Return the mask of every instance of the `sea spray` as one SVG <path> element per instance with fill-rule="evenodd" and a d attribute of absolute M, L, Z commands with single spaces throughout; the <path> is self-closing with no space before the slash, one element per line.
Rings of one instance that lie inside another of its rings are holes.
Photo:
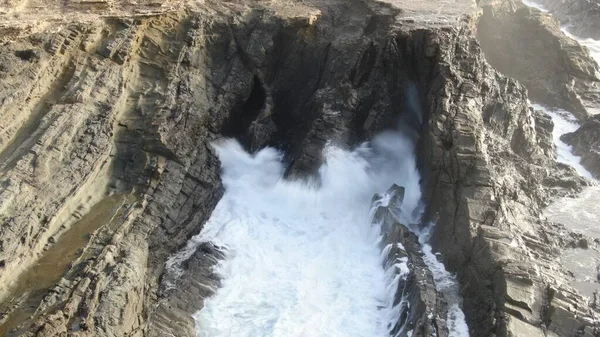
<path fill-rule="evenodd" d="M 265 148 L 254 154 L 247 153 L 235 140 L 223 140 L 214 144 L 222 164 L 222 178 L 226 191 L 201 233 L 192 239 L 183 251 L 169 259 L 168 268 L 175 271 L 201 242 L 210 242 L 222 248 L 227 255 L 214 269 L 222 279 L 222 284 L 214 296 L 206 300 L 203 309 L 194 315 L 198 337 L 237 336 L 241 337 L 272 336 L 324 337 L 353 336 L 388 337 L 403 307 L 410 304 L 404 300 L 394 307 L 391 292 L 396 291 L 399 279 L 408 275 L 407 261 L 397 261 L 395 267 L 404 272 L 393 274 L 381 267 L 382 258 L 380 229 L 371 224 L 371 199 L 374 194 L 385 191 L 394 183 L 405 187 L 405 196 L 398 212 L 407 217 L 406 223 L 417 221 L 422 209 L 419 171 L 416 166 L 413 138 L 392 131 L 383 133 L 352 151 L 345 150 L 329 145 L 323 151 L 324 163 L 318 172 L 318 179 L 288 180 L 284 178 L 285 170 L 282 153 L 272 148 Z"/>
<path fill-rule="evenodd" d="M 388 336 L 387 290 L 388 281 L 379 261 L 381 252 L 376 244 L 379 234 L 369 223 L 370 200 L 373 194 L 387 189 L 393 182 L 408 186 L 407 190 L 417 195 L 407 195 L 406 207 L 417 205 L 420 198 L 419 177 L 414 158 L 414 142 L 404 136 L 389 132 L 350 152 L 329 145 L 324 151 L 324 163 L 318 172 L 319 184 L 311 180 L 286 180 L 283 176 L 284 168 L 281 153 L 269 147 L 254 154 L 246 153 L 236 141 L 228 140 L 215 144 L 223 167 L 222 177 L 226 192 L 204 228 L 199 241 L 206 240 L 225 248 L 227 257 L 215 269 L 222 280 L 222 286 L 213 297 L 207 300 L 203 309 L 195 315 L 199 336 L 305 336 L 357 336 Z"/>

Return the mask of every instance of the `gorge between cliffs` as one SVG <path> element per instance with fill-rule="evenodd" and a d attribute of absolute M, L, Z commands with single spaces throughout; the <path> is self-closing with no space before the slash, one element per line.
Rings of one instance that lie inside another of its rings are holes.
<path fill-rule="evenodd" d="M 595 0 L 424 0 L 237 0 L 233 1 L 151 0 L 0 0 L 0 336 L 142 337 L 600 337 L 600 211 L 596 210 L 600 187 L 600 49 L 600 4 Z"/>

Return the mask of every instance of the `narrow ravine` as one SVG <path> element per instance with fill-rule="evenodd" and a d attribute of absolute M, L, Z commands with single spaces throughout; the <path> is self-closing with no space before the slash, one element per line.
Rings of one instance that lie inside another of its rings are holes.
<path fill-rule="evenodd" d="M 600 231 L 596 228 L 600 217 L 600 212 L 596 206 L 600 195 L 600 186 L 594 185 L 587 187 L 575 197 L 565 197 L 557 199 L 545 209 L 544 214 L 550 221 L 563 224 L 576 232 L 585 234 L 596 239 L 600 239 Z M 600 265 L 600 255 L 596 250 L 587 249 L 586 244 L 581 247 L 565 250 L 560 259 L 563 265 L 567 266 L 574 278 L 572 285 L 584 295 L 591 297 L 599 290 L 597 266 Z M 565 134 L 576 131 L 579 126 L 575 117 L 567 111 L 553 111 L 539 106 L 535 108 L 540 108 L 552 117 L 554 124 L 553 138 L 557 149 L 557 160 L 573 167 L 582 176 L 591 180 L 595 180 L 590 172 L 581 165 L 581 157 L 572 154 L 572 147 L 562 141 L 560 137 Z"/>
<path fill-rule="evenodd" d="M 316 336 L 388 336 L 389 309 L 386 305 L 386 282 L 377 245 L 378 231 L 370 226 L 369 215 L 371 197 L 375 192 L 384 191 L 394 182 L 407 187 L 406 209 L 410 212 L 416 207 L 420 198 L 419 177 L 414 162 L 413 149 L 409 142 L 392 153 L 385 142 L 374 142 L 372 149 L 365 146 L 350 152 L 330 146 L 325 151 L 325 164 L 319 169 L 319 181 L 283 181 L 282 154 L 268 147 L 253 155 L 246 153 L 239 144 L 230 140 L 216 145 L 223 168 L 222 177 L 226 192 L 203 231 L 204 239 L 226 249 L 226 258 L 217 266 L 217 273 L 223 280 L 222 288 L 205 303 L 205 308 L 196 314 L 198 336 Z M 390 171 L 393 162 L 403 157 L 407 158 L 397 172 Z"/>
<path fill-rule="evenodd" d="M 469 337 L 469 330 L 464 313 L 462 309 L 462 298 L 460 295 L 459 283 L 454 275 L 447 271 L 443 263 L 439 261 L 437 254 L 433 252 L 433 248 L 429 243 L 431 233 L 434 229 L 435 224 L 431 224 L 419 233 L 419 240 L 422 245 L 424 260 L 429 268 L 432 272 L 437 290 L 444 294 L 449 306 L 447 322 L 450 332 L 449 337 Z"/>
<path fill-rule="evenodd" d="M 564 35 L 553 19 L 520 3 L 491 0 L 373 1 L 173 1 L 161 6 L 108 0 L 96 5 L 54 0 L 42 10 L 35 3 L 8 4 L 0 36 L 0 115 L 7 126 L 0 133 L 6 163 L 0 163 L 0 291 L 6 295 L 0 305 L 0 337 L 78 336 L 209 337 L 413 337 L 544 336 L 579 337 L 600 332 L 600 308 L 570 285 L 592 279 L 573 275 L 566 258 L 582 263 L 600 242 L 542 214 L 549 200 L 587 188 L 589 184 L 572 169 L 555 161 L 551 118 L 531 108 L 530 100 L 572 112 L 581 124 L 600 99 L 596 70 L 586 50 Z M 564 162 L 586 167 L 598 177 L 590 158 L 600 162 L 600 149 L 586 154 L 589 143 L 570 135 L 563 137 Z M 136 194 L 101 222 L 82 215 L 103 196 L 128 195 Z M 593 198 L 584 210 L 574 208 L 580 226 L 597 224 Z M 24 291 L 13 299 L 8 290 L 13 283 Z M 556 209 L 566 210 L 567 200 Z"/>
<path fill-rule="evenodd" d="M 394 183 L 406 187 L 405 198 L 399 211 L 401 223 L 414 224 L 413 228 L 418 230 L 421 208 L 420 176 L 416 167 L 413 141 L 399 133 L 385 133 L 349 152 L 329 144 L 324 151 L 325 160 L 316 178 L 291 181 L 284 179 L 283 154 L 274 149 L 266 148 L 249 155 L 235 140 L 224 140 L 215 145 L 222 164 L 222 178 L 226 191 L 201 233 L 190 241 L 187 248 L 170 259 L 169 267 L 176 268 L 201 242 L 210 242 L 225 251 L 226 258 L 217 265 L 215 271 L 222 280 L 222 285 L 195 316 L 198 337 L 235 336 L 245 337 L 266 336 L 345 336 L 390 336 L 390 331 L 399 319 L 398 306 L 394 307 L 393 299 L 398 280 L 388 277 L 382 265 L 382 253 L 379 244 L 380 227 L 372 225 L 371 198 Z M 421 234 L 427 263 L 434 275 L 438 291 L 454 293 L 448 323 L 452 336 L 465 337 L 468 333 L 457 290 L 456 280 L 447 272 L 426 243 L 428 229 Z"/>

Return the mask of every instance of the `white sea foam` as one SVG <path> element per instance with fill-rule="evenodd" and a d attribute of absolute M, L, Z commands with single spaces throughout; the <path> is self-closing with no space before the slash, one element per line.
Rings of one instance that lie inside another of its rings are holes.
<path fill-rule="evenodd" d="M 326 161 L 319 171 L 319 181 L 284 181 L 281 153 L 269 147 L 253 155 L 246 153 L 236 141 L 228 140 L 216 145 L 223 168 L 222 178 L 226 191 L 196 242 L 209 241 L 226 248 L 226 259 L 218 264 L 216 271 L 223 279 L 221 288 L 205 302 L 205 307 L 195 315 L 198 336 L 225 336 L 248 337 L 266 336 L 339 337 L 389 336 L 388 328 L 392 315 L 389 288 L 390 282 L 381 266 L 381 252 L 376 243 L 379 238 L 379 229 L 370 225 L 370 199 L 374 193 L 384 191 L 394 182 L 407 188 L 403 207 L 408 215 L 418 206 L 420 198 L 419 175 L 415 164 L 413 142 L 398 134 L 388 133 L 378 137 L 371 143 L 349 152 L 329 145 L 324 153 Z"/>
<path fill-rule="evenodd" d="M 600 187 L 596 186 L 591 186 L 584 189 L 576 198 L 568 197 L 564 197 L 556 200 L 544 210 L 544 214 L 549 220 L 563 224 L 576 231 L 583 232 L 594 237 L 600 238 L 600 232 L 597 225 L 600 218 L 600 214 L 596 205 L 597 201 L 600 197 Z M 551 110 L 537 104 L 533 104 L 534 108 L 542 110 L 550 116 L 555 124 L 553 132 L 553 140 L 557 149 L 557 160 L 562 163 L 572 166 L 583 177 L 594 180 L 593 175 L 580 164 L 581 157 L 577 156 L 572 153 L 572 147 L 560 140 L 560 136 L 577 130 L 579 126 L 575 117 L 568 112 L 560 110 Z"/>
<path fill-rule="evenodd" d="M 563 26 L 562 29 L 565 34 L 579 42 L 582 45 L 588 48 L 593 59 L 598 63 L 600 63 L 600 41 L 590 38 L 580 38 L 574 35 L 569 32 L 569 26 Z"/>
<path fill-rule="evenodd" d="M 536 8 L 541 11 L 545 13 L 550 12 L 545 7 L 532 1 L 528 0 L 522 0 L 523 3 L 527 6 L 531 7 Z"/>
<path fill-rule="evenodd" d="M 576 131 L 580 127 L 575 117 L 569 112 L 562 110 L 554 109 L 550 109 L 538 104 L 531 104 L 537 110 L 541 110 L 551 117 L 554 124 L 553 135 L 553 141 L 556 146 L 557 154 L 557 161 L 571 166 L 576 169 L 579 174 L 587 178 L 592 178 L 591 173 L 581 165 L 581 157 L 577 156 L 572 153 L 572 147 L 564 142 L 560 138 L 562 135 Z"/>
<path fill-rule="evenodd" d="M 166 267 L 176 272 L 179 264 L 190 256 L 199 243 L 208 241 L 225 248 L 226 258 L 216 266 L 215 271 L 222 279 L 222 285 L 195 316 L 198 337 L 234 336 L 239 337 L 352 337 L 387 337 L 398 319 L 399 306 L 392 306 L 399 279 L 408 275 L 407 260 L 398 260 L 392 267 L 386 271 L 382 268 L 382 253 L 379 245 L 381 228 L 371 225 L 371 195 L 387 190 L 393 182 L 406 188 L 401 214 L 405 223 L 417 222 L 421 208 L 420 176 L 416 167 L 413 141 L 398 133 L 385 133 L 351 152 L 328 145 L 324 152 L 325 164 L 319 169 L 318 180 L 285 181 L 281 153 L 270 147 L 249 155 L 234 140 L 225 140 L 215 145 L 223 166 L 222 178 L 226 191 L 201 233 L 190 241 L 185 249 L 170 259 Z M 455 332 L 452 336 L 468 337 L 468 332 L 461 333 L 464 317 L 457 301 L 449 325 Z M 443 265 L 433 271 L 437 281 L 444 282 Z"/>
<path fill-rule="evenodd" d="M 551 221 L 563 224 L 573 231 L 584 233 L 595 238 L 600 238 L 600 231 L 597 226 L 600 219 L 600 211 L 597 206 L 600 195 L 600 186 L 588 186 L 576 197 L 562 197 L 551 203 L 544 211 L 544 215 Z M 576 278 L 571 284 L 584 295 L 592 296 L 593 292 L 599 289 L 596 279 L 597 274 L 595 268 L 599 259 L 594 254 L 587 250 L 572 249 L 564 251 L 561 255 L 560 260 Z M 553 137 L 557 150 L 557 160 L 575 168 L 580 175 L 589 179 L 593 179 L 592 175 L 580 163 L 581 158 L 572 154 L 572 147 L 559 140 L 563 134 L 575 131 L 579 127 L 574 116 L 564 111 L 550 111 L 538 105 L 534 106 L 547 112 L 552 118 L 555 125 Z"/>

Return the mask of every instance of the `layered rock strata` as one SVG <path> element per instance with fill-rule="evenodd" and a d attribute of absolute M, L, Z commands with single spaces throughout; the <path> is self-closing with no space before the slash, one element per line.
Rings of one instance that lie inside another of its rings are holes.
<path fill-rule="evenodd" d="M 209 267 L 221 256 L 218 247 L 200 246 L 183 268 L 176 290 L 166 287 L 165 260 L 201 229 L 223 192 L 219 176 L 219 162 L 209 142 L 228 135 L 240 138 L 250 151 L 270 144 L 286 150 L 290 175 L 306 175 L 320 164 L 320 151 L 328 140 L 350 147 L 387 128 L 401 127 L 419 137 L 418 154 L 428 208 L 426 221 L 438 220 L 432 244 L 461 282 L 465 314 L 473 336 L 594 335 L 597 322 L 585 299 L 572 292 L 554 257 L 556 246 L 542 235 L 548 226 L 539 220 L 539 209 L 560 186 L 581 186 L 570 170 L 555 169 L 550 120 L 529 107 L 525 88 L 488 65 L 475 35 L 481 15 L 473 1 L 322 1 L 290 2 L 145 2 L 137 5 L 113 0 L 91 4 L 55 1 L 34 22 L 26 21 L 41 13 L 35 2 L 8 2 L 0 19 L 3 32 L 0 53 L 0 211 L 0 279 L 3 320 L 8 321 L 27 293 L 9 296 L 19 280 L 76 220 L 109 194 L 131 195 L 136 204 L 96 231 L 67 270 L 30 314 L 2 329 L 15 328 L 13 336 L 194 336 L 193 314 L 218 285 Z M 419 261 L 415 247 L 412 259 Z"/>
<path fill-rule="evenodd" d="M 373 199 L 374 211 L 373 222 L 375 226 L 380 226 L 382 235 L 381 246 L 383 253 L 383 265 L 391 285 L 398 284 L 394 290 L 392 306 L 397 309 L 397 321 L 390 328 L 391 336 L 413 336 L 417 337 L 436 336 L 448 336 L 449 328 L 447 324 L 448 316 L 448 304 L 442 293 L 437 291 L 433 275 L 424 260 L 421 246 L 417 236 L 409 230 L 407 226 L 398 222 L 399 217 L 398 213 L 404 197 L 404 188 L 394 185 L 386 193 L 386 197 L 375 195 Z"/>
<path fill-rule="evenodd" d="M 581 120 L 585 120 L 589 115 L 598 113 L 600 104 L 600 75 L 598 64 L 591 58 L 588 50 L 563 32 L 558 21 L 551 15 L 525 5 L 519 0 L 486 0 L 478 2 L 483 11 L 477 34 L 489 62 L 503 73 L 518 80 L 528 89 L 530 99 L 544 105 L 563 109 L 571 112 Z"/>
<path fill-rule="evenodd" d="M 600 115 L 595 115 L 587 120 L 579 129 L 572 133 L 565 134 L 561 138 L 564 142 L 572 146 L 573 152 L 576 155 L 581 157 L 581 163 L 596 179 L 600 178 Z"/>
<path fill-rule="evenodd" d="M 600 2 L 596 0 L 561 0 L 557 1 L 547 0 L 538 0 L 537 2 L 542 5 L 565 26 L 575 35 L 584 38 L 590 38 L 600 40 Z"/>

